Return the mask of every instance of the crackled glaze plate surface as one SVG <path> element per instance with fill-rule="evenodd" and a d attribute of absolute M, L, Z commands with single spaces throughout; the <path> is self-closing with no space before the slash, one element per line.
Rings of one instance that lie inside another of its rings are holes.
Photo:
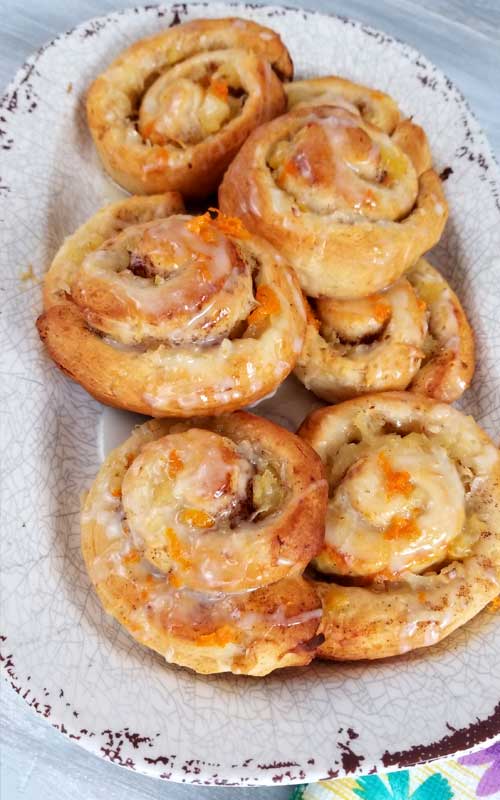
<path fill-rule="evenodd" d="M 127 435 L 137 418 L 101 407 L 57 370 L 42 351 L 33 323 L 41 308 L 40 278 L 63 239 L 100 206 L 121 195 L 101 171 L 85 124 L 84 93 L 91 80 L 121 50 L 137 38 L 193 17 L 239 15 L 273 27 L 282 35 L 293 56 L 298 78 L 334 72 L 388 91 L 428 132 L 438 171 L 444 176 L 451 217 L 434 259 L 463 299 L 476 333 L 479 360 L 474 383 L 461 404 L 497 439 L 500 419 L 500 206 L 497 170 L 487 143 L 457 88 L 419 53 L 383 34 L 348 20 L 299 11 L 238 5 L 204 4 L 131 9 L 86 23 L 45 46 L 25 64 L 5 94 L 0 112 L 1 177 L 0 181 L 3 312 L 1 405 L 2 425 L 3 520 L 1 537 L 2 581 L 2 664 L 8 683 L 48 722 L 99 756 L 154 776 L 187 782 L 245 785 L 294 783 L 413 763 L 472 747 L 500 733 L 500 628 L 498 615 L 486 612 L 433 649 L 377 664 L 314 664 L 302 671 L 287 671 L 262 679 L 222 676 L 204 677 L 170 666 L 137 644 L 103 612 L 86 575 L 79 549 L 79 498 L 93 478 L 105 452 Z M 315 401 L 291 379 L 275 396 L 256 409 L 293 430 Z"/>

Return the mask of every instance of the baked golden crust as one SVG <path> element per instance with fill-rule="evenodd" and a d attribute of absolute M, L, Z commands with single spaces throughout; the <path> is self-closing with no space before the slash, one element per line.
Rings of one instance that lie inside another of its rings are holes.
<path fill-rule="evenodd" d="M 291 79 L 293 68 L 288 52 L 276 33 L 251 21 L 230 18 L 194 20 L 137 42 L 122 53 L 92 84 L 87 95 L 87 116 L 93 139 L 106 171 L 122 186 L 137 195 L 177 190 L 188 196 L 203 197 L 215 190 L 225 169 L 252 130 L 283 111 L 286 101 L 281 80 Z"/>
<path fill-rule="evenodd" d="M 299 106 L 319 106 L 328 105 L 343 107 L 352 112 L 360 114 L 366 122 L 377 127 L 388 134 L 392 134 L 401 119 L 400 111 L 394 100 L 387 94 L 338 76 L 326 76 L 322 77 L 291 82 L 285 85 L 288 111 Z"/>
<path fill-rule="evenodd" d="M 432 167 L 432 159 L 429 144 L 424 129 L 409 119 L 403 119 L 397 125 L 392 134 L 392 142 L 398 146 L 408 157 L 414 166 L 417 175 L 422 175 Z"/>
<path fill-rule="evenodd" d="M 421 258 L 406 275 L 386 290 L 357 300 L 318 299 L 309 313 L 305 344 L 294 373 L 307 387 L 324 400 L 333 402 L 376 391 L 401 390 L 406 388 L 444 402 L 452 402 L 460 397 L 470 383 L 474 369 L 474 343 L 471 329 L 459 300 L 440 273 L 425 260 Z"/>
<path fill-rule="evenodd" d="M 399 277 L 440 239 L 447 217 L 447 206 L 439 177 L 431 168 L 419 175 L 412 159 L 420 166 L 426 162 L 416 143 L 412 149 L 407 141 L 404 149 L 385 133 L 363 121 L 361 117 L 342 108 L 320 106 L 298 108 L 262 126 L 251 135 L 227 170 L 219 191 L 219 201 L 222 212 L 240 216 L 248 229 L 263 236 L 276 246 L 294 268 L 306 293 L 314 298 L 323 295 L 341 299 L 361 297 L 384 288 Z M 423 132 L 418 128 L 419 141 Z"/>
<path fill-rule="evenodd" d="M 98 249 L 109 239 L 131 226 L 145 223 L 182 213 L 185 209 L 182 197 L 178 192 L 168 192 L 148 197 L 137 197 L 133 196 L 105 206 L 102 208 L 65 240 L 57 252 L 44 279 L 44 307 L 48 308 L 58 303 L 64 293 L 70 293 L 73 280 L 84 258 L 91 252 Z"/>
<path fill-rule="evenodd" d="M 407 278 L 421 299 L 426 303 L 428 311 L 428 353 L 408 388 L 412 391 L 423 394 L 440 401 L 450 403 L 459 398 L 472 381 L 475 365 L 475 352 L 473 332 L 459 299 L 438 271 L 422 258 L 407 274 Z"/>
<path fill-rule="evenodd" d="M 389 392 L 359 398 L 313 412 L 298 433 L 314 447 L 326 465 L 330 489 L 324 548 L 314 562 L 320 573 L 329 573 L 332 584 L 320 578 L 313 583 L 323 598 L 324 614 L 321 630 L 326 639 L 319 651 L 320 657 L 338 659 L 381 658 L 436 643 L 469 620 L 500 592 L 500 453 L 474 421 L 453 408 L 416 394 Z"/>
<path fill-rule="evenodd" d="M 188 422 L 155 420 L 136 428 L 130 438 L 107 457 L 88 494 L 82 512 L 82 549 L 89 575 L 106 610 L 120 621 L 138 641 L 162 654 L 169 661 L 204 673 L 227 671 L 263 676 L 275 668 L 309 663 L 322 637 L 316 638 L 322 607 L 315 590 L 299 576 L 309 559 L 318 553 L 322 545 L 327 486 L 320 458 L 302 440 L 266 420 L 242 411 L 212 419 L 194 419 Z"/>
<path fill-rule="evenodd" d="M 390 96 L 382 92 L 337 76 L 329 76 L 299 81 L 294 81 L 285 85 L 288 111 L 298 107 L 329 105 L 344 108 L 354 114 L 359 114 L 364 121 L 390 135 L 393 141 L 410 159 L 419 176 L 432 167 L 432 160 L 429 145 L 424 130 L 410 119 L 402 118 L 398 106 Z"/>
<path fill-rule="evenodd" d="M 66 373 L 104 403 L 154 416 L 188 416 L 233 410 L 254 402 L 274 391 L 294 367 L 305 333 L 305 309 L 295 275 L 267 243 L 249 234 L 238 220 L 207 214 L 197 217 L 175 215 L 157 221 L 157 210 L 166 211 L 164 199 L 131 198 L 104 209 L 66 240 L 46 276 L 45 311 L 36 324 L 52 358 Z"/>

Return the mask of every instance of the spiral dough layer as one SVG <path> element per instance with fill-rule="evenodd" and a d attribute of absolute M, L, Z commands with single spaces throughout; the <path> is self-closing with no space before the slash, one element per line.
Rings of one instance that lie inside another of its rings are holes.
<path fill-rule="evenodd" d="M 310 309 L 305 344 L 295 371 L 300 380 L 320 398 L 333 402 L 372 392 L 407 388 L 445 402 L 454 402 L 470 384 L 474 369 L 474 347 L 472 331 L 459 300 L 439 272 L 422 258 L 406 275 L 386 290 L 357 300 L 338 300 L 323 298 L 311 302 L 314 307 Z"/>
<path fill-rule="evenodd" d="M 248 229 L 265 237 L 278 248 L 295 269 L 306 293 L 313 297 L 357 298 L 383 289 L 400 276 L 440 239 L 447 217 L 447 205 L 438 176 L 429 167 L 428 147 L 423 130 L 406 119 L 398 135 L 390 136 L 362 119 L 360 114 L 341 108 L 324 105 L 315 107 L 298 107 L 279 118 L 263 125 L 251 135 L 225 174 L 219 193 L 220 210 L 241 217 Z"/>
<path fill-rule="evenodd" d="M 453 408 L 417 395 L 396 392 L 370 395 L 314 412 L 303 424 L 299 434 L 317 451 L 327 468 L 329 495 L 324 548 L 314 561 L 317 572 L 314 584 L 323 598 L 324 616 L 321 631 L 326 639 L 319 652 L 321 657 L 339 659 L 380 658 L 436 643 L 469 620 L 500 592 L 500 453 L 473 420 Z"/>
<path fill-rule="evenodd" d="M 287 97 L 287 111 L 297 107 L 330 105 L 344 108 L 352 113 L 361 115 L 364 120 L 388 134 L 392 134 L 401 120 L 400 112 L 396 103 L 390 96 L 380 91 L 350 81 L 338 76 L 328 76 L 324 77 L 291 82 L 285 85 L 285 90 Z"/>
<path fill-rule="evenodd" d="M 198 217 L 177 214 L 157 220 L 167 212 L 165 196 L 145 198 L 131 198 L 102 210 L 67 240 L 55 258 L 46 278 L 44 314 L 38 320 L 39 333 L 55 362 L 99 400 L 115 406 L 155 416 L 186 416 L 231 410 L 253 403 L 275 390 L 293 368 L 303 344 L 305 329 L 305 308 L 295 276 L 269 244 L 249 234 L 238 219 L 224 217 L 215 210 Z"/>
<path fill-rule="evenodd" d="M 206 196 L 216 189 L 224 171 L 251 131 L 260 124 L 283 112 L 286 102 L 281 79 L 290 79 L 293 69 L 289 54 L 276 33 L 253 22 L 230 18 L 192 21 L 135 43 L 121 54 L 91 86 L 87 98 L 87 116 L 94 142 L 107 172 L 122 186 L 140 195 L 177 189 L 187 196 Z"/>
<path fill-rule="evenodd" d="M 260 675 L 279 667 L 309 663 L 323 638 L 315 636 L 321 617 L 321 604 L 314 590 L 300 575 L 310 559 L 318 554 L 322 544 L 327 485 L 320 460 L 304 441 L 267 421 L 242 411 L 212 419 L 194 419 L 190 421 L 152 421 L 136 429 L 130 438 L 106 459 L 85 501 L 82 517 L 82 546 L 87 568 L 105 609 L 117 618 L 139 641 L 165 655 L 167 660 L 203 672 L 229 671 Z"/>

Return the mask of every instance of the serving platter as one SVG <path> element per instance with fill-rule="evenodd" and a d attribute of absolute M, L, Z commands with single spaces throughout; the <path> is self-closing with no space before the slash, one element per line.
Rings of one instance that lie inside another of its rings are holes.
<path fill-rule="evenodd" d="M 314 664 L 304 670 L 286 671 L 261 679 L 226 676 L 200 676 L 171 666 L 141 647 L 104 613 L 89 583 L 79 549 L 79 497 L 90 484 L 106 451 L 126 437 L 138 417 L 104 408 L 62 375 L 44 355 L 33 324 L 41 308 L 41 277 L 62 240 L 98 208 L 124 194 L 102 173 L 85 123 L 84 94 L 90 82 L 128 43 L 163 28 L 195 17 L 235 15 L 254 20 L 278 30 L 292 53 L 298 78 L 334 72 L 389 92 L 428 132 L 437 170 L 443 177 L 451 214 L 445 234 L 432 258 L 461 297 L 475 330 L 478 362 L 474 383 L 460 404 L 497 440 L 500 423 L 500 326 L 500 201 L 498 171 L 485 138 L 457 88 L 421 54 L 380 32 L 345 19 L 289 9 L 212 3 L 131 9 L 87 22 L 45 46 L 25 63 L 3 97 L 0 119 L 2 153 L 0 191 L 3 264 L 2 473 L 3 499 L 1 538 L 2 585 L 2 667 L 9 684 L 39 715 L 87 749 L 118 764 L 162 778 L 191 783 L 245 785 L 296 783 L 411 764 L 474 747 L 500 733 L 499 616 L 487 611 L 433 649 L 374 664 Z M 273 396 L 254 409 L 293 430 L 316 401 L 292 378 Z"/>

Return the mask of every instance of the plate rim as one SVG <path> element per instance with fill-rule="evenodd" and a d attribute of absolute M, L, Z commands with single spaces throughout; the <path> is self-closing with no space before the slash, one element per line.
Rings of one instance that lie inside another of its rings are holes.
<path fill-rule="evenodd" d="M 244 759 L 240 765 L 210 765 L 194 759 L 200 766 L 193 775 L 183 773 L 182 766 L 173 764 L 169 773 L 147 768 L 143 759 L 138 765 L 130 758 L 123 760 L 111 731 L 104 731 L 100 735 L 108 734 L 111 740 L 100 742 L 98 734 L 83 735 L 80 729 L 61 714 L 57 722 L 53 722 L 42 699 L 37 699 L 29 687 L 20 685 L 15 671 L 14 655 L 3 652 L 8 636 L 0 634 L 0 663 L 3 678 L 34 712 L 43 717 L 57 730 L 92 754 L 123 767 L 154 778 L 189 784 L 239 786 L 290 785 L 318 781 L 333 776 L 317 770 L 313 756 L 302 766 L 292 759 L 288 762 L 271 765 L 277 770 L 273 775 L 270 771 L 254 780 L 245 775 L 233 781 L 235 769 L 246 769 L 250 766 Z M 444 80 L 451 95 L 473 121 L 487 160 L 493 168 L 486 182 L 495 191 L 496 205 L 500 211 L 500 174 L 497 158 L 479 121 L 459 87 L 423 53 L 403 40 L 354 18 L 329 12 L 279 5 L 218 0 L 219 4 L 227 7 L 230 12 L 237 9 L 242 13 L 247 9 L 281 14 L 302 15 L 305 21 L 308 17 L 323 17 L 340 21 L 357 29 L 365 35 L 383 37 L 383 43 L 418 58 L 422 67 Z M 379 771 L 409 767 L 449 756 L 458 756 L 493 743 L 500 737 L 500 700 L 485 719 L 477 719 L 464 728 L 454 729 L 431 745 L 416 745 L 406 750 L 390 753 L 386 750 L 375 765 L 364 759 L 364 766 L 344 769 L 342 773 L 353 775 L 367 774 L 373 766 Z M 91 26 L 98 32 L 100 23 L 108 24 L 112 20 L 161 10 L 174 15 L 174 26 L 190 8 L 207 8 L 207 17 L 210 17 L 210 3 L 202 0 L 193 2 L 150 4 L 128 7 L 86 19 L 44 43 L 27 57 L 9 82 L 0 100 L 0 110 L 28 78 L 47 49 L 66 39 L 83 32 Z M 134 750 L 140 749 L 142 742 L 148 745 L 149 737 L 127 734 L 128 728 L 123 728 L 125 738 L 140 737 L 137 744 L 132 743 Z M 297 774 L 282 772 L 288 768 L 300 770 Z M 215 766 L 220 772 L 216 775 L 212 774 Z M 8 122 L 5 126 L 8 133 Z"/>

